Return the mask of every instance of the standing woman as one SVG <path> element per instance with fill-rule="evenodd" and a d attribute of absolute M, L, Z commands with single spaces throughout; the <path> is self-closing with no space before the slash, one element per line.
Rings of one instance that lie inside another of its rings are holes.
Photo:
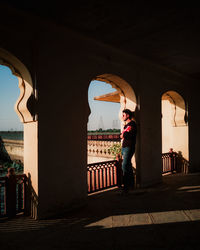
<path fill-rule="evenodd" d="M 15 169 L 11 167 L 12 168 L 8 168 L 8 172 L 6 176 L 5 187 L 6 185 L 6 213 L 9 218 L 15 217 L 16 213 L 16 186 L 17 182 L 15 173 Z"/>
<path fill-rule="evenodd" d="M 124 109 L 122 112 L 122 118 L 123 120 L 126 124 L 120 136 L 122 140 L 122 154 L 123 160 L 122 164 L 123 180 L 124 185 L 123 190 L 126 193 L 128 193 L 129 189 L 134 187 L 134 177 L 132 165 L 131 160 L 135 152 L 137 129 L 136 123 L 134 119 L 134 112 L 133 112 L 128 109 Z"/>

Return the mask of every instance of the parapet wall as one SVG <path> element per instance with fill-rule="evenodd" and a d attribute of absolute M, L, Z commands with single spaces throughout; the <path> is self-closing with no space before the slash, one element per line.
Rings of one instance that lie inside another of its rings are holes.
<path fill-rule="evenodd" d="M 104 141 L 88 140 L 87 146 L 87 150 L 88 156 L 102 157 L 107 158 L 114 158 L 114 155 L 112 155 L 110 148 L 111 147 L 115 145 L 120 145 L 120 142 L 116 141 Z"/>
<path fill-rule="evenodd" d="M 88 140 L 88 155 L 91 156 L 108 158 L 110 159 L 111 158 L 113 159 L 114 157 L 109 150 L 113 145 L 120 144 L 120 142 L 112 141 L 102 141 Z M 13 161 L 14 160 L 19 160 L 23 162 L 24 154 L 24 142 L 21 140 L 12 140 L 4 139 L 3 141 L 5 149 Z"/>
<path fill-rule="evenodd" d="M 3 140 L 4 146 L 7 152 L 12 160 L 19 160 L 23 162 L 24 158 L 24 142 L 21 140 L 11 140 L 5 139 Z"/>

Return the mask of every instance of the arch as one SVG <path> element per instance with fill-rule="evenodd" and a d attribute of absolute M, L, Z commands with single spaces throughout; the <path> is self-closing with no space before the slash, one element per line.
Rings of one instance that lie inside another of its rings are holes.
<path fill-rule="evenodd" d="M 187 115 L 188 111 L 187 110 L 187 106 L 183 98 L 178 92 L 171 90 L 164 93 L 161 98 L 162 114 L 162 152 L 164 153 L 169 152 L 169 148 L 173 148 L 173 150 L 177 152 L 181 152 L 184 158 L 188 160 L 189 156 L 188 149 L 188 128 Z"/>
<path fill-rule="evenodd" d="M 38 123 L 35 109 L 36 95 L 36 89 L 34 89 L 33 83 L 31 75 L 25 65 L 19 61 L 16 57 L 4 49 L 0 48 L 0 64 L 4 65 L 10 68 L 12 72 L 12 74 L 16 76 L 19 80 L 20 95 L 15 105 L 15 110 L 19 117 L 21 122 L 23 122 L 24 126 L 24 172 L 27 176 L 31 185 L 31 189 L 34 196 L 31 193 L 29 198 L 38 196 Z M 37 210 L 37 205 L 33 201 L 30 208 L 31 212 L 31 215 L 36 218 L 38 216 L 33 212 Z"/>
<path fill-rule="evenodd" d="M 183 99 L 181 95 L 175 91 L 166 91 L 162 96 L 162 101 L 166 101 L 170 103 L 171 109 L 171 119 L 172 125 L 177 127 L 178 126 L 186 126 L 187 124 L 187 120 L 186 118 L 187 114 L 187 110 L 184 99 Z"/>
<path fill-rule="evenodd" d="M 119 91 L 120 95 L 121 110 L 122 109 L 127 108 L 133 111 L 136 109 L 136 98 L 135 93 L 130 85 L 124 80 L 118 76 L 117 75 L 109 74 L 103 74 L 94 78 L 93 80 L 96 80 L 105 82 L 109 84 L 111 84 L 111 86 Z"/>
<path fill-rule="evenodd" d="M 12 72 L 12 74 L 16 76 L 18 78 L 19 82 L 20 95 L 15 105 L 15 110 L 19 117 L 20 121 L 24 123 L 31 122 L 35 120 L 35 111 L 33 107 L 35 103 L 35 98 L 33 84 L 31 76 L 29 72 L 23 63 L 22 63 L 13 55 L 7 51 L 1 48 L 0 49 L 0 64 L 4 65 L 10 68 Z"/>
<path fill-rule="evenodd" d="M 131 110 L 132 111 L 136 111 L 137 104 L 135 92 L 134 91 L 130 84 L 120 77 L 116 75 L 110 74 L 102 74 L 93 78 L 91 81 L 95 80 L 109 84 L 115 89 L 117 90 L 117 94 L 120 96 L 114 100 L 118 99 L 120 103 L 119 119 L 121 120 L 121 129 L 122 129 L 124 125 L 122 122 L 122 110 L 126 108 Z M 138 171 L 137 170 L 137 162 L 138 154 L 137 150 L 138 144 L 136 144 L 136 151 L 132 158 L 132 164 L 135 170 L 136 175 L 137 175 Z M 138 184 L 136 183 L 140 180 L 136 177 L 135 183 Z M 89 118 L 90 113 L 90 111 L 88 116 Z M 108 93 L 107 97 L 109 95 Z M 106 96 L 105 94 L 104 98 Z M 88 105 L 89 107 L 89 102 Z"/>

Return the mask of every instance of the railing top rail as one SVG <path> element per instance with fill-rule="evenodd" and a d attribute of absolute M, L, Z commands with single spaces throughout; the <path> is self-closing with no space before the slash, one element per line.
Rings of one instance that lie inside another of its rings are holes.
<path fill-rule="evenodd" d="M 89 140 L 109 140 L 114 141 L 118 141 L 122 140 L 120 138 L 120 134 L 104 134 L 100 135 L 88 135 L 87 138 Z"/>
<path fill-rule="evenodd" d="M 181 157 L 181 159 L 187 162 L 190 162 L 186 159 L 180 154 L 175 151 L 171 151 L 173 152 L 162 153 L 162 157 L 169 156 Z"/>
<path fill-rule="evenodd" d="M 17 174 L 16 177 L 17 180 L 21 178 L 27 178 L 26 174 Z M 6 176 L 2 176 L 4 177 L 0 177 L 0 181 L 2 181 L 6 180 Z"/>
<path fill-rule="evenodd" d="M 162 155 L 165 154 L 179 154 L 175 151 L 171 151 L 173 152 L 168 152 L 162 153 Z"/>
<path fill-rule="evenodd" d="M 118 161 L 116 160 L 111 160 L 109 161 L 102 162 L 98 162 L 87 164 L 88 168 L 89 167 L 96 165 L 104 165 L 114 163 Z"/>

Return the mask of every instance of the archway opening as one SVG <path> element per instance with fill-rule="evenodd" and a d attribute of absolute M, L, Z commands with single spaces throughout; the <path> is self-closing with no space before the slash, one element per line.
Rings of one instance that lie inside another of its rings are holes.
<path fill-rule="evenodd" d="M 94 101 L 99 102 L 99 106 L 103 102 L 102 108 L 103 112 L 98 117 L 97 110 L 91 106 L 90 95 L 89 98 L 89 103 L 91 114 L 89 117 L 88 130 L 88 140 L 87 145 L 88 159 L 88 163 L 92 163 L 90 159 L 92 155 L 96 156 L 97 161 L 93 160 L 93 163 L 97 162 L 100 163 L 105 156 L 104 161 L 108 160 L 112 160 L 116 159 L 118 154 L 121 153 L 121 142 L 120 135 L 121 131 L 125 125 L 122 119 L 122 110 L 126 108 L 130 109 L 131 111 L 135 111 L 136 107 L 136 97 L 134 92 L 131 86 L 125 81 L 119 77 L 115 75 L 109 74 L 104 74 L 98 76 L 94 78 L 90 85 L 89 90 L 89 96 L 91 87 L 94 83 L 97 87 L 97 84 L 102 85 L 102 92 L 99 92 L 99 94 L 93 97 Z M 136 159 L 135 154 L 132 158 L 132 165 L 136 175 Z M 92 122 L 95 122 L 96 127 L 93 126 L 93 131 L 91 131 L 92 126 Z M 93 135 L 97 132 L 95 138 Z M 98 132 L 101 137 L 97 136 Z M 97 167 L 98 170 L 102 167 Z M 110 127 L 108 127 L 108 122 L 109 124 Z M 96 169 L 97 163 L 95 167 Z"/>
<path fill-rule="evenodd" d="M 183 98 L 180 94 L 175 91 L 166 91 L 162 96 L 162 101 L 161 99 L 162 107 L 162 153 L 167 153 L 172 151 L 177 153 L 180 159 L 184 160 L 188 162 L 189 160 L 188 137 L 188 118 L 187 120 L 188 115 L 187 106 Z M 181 168 L 181 166 L 178 167 Z"/>
<path fill-rule="evenodd" d="M 24 129 L 23 127 L 23 123 L 21 123 L 17 114 L 15 111 L 15 104 L 20 94 L 20 90 L 18 87 L 18 81 L 17 77 L 13 75 L 9 67 L 0 65 L 0 136 L 1 144 L 0 153 L 1 175 L 6 175 L 8 167 L 13 167 L 16 173 L 20 174 L 23 173 L 23 165 L 24 161 L 23 148 L 23 133 Z"/>
<path fill-rule="evenodd" d="M 18 81 L 20 93 L 15 105 L 15 110 L 19 118 L 23 125 L 24 129 L 23 140 L 24 138 L 24 145 L 23 149 L 24 153 L 24 173 L 28 178 L 31 193 L 29 197 L 30 198 L 36 199 L 38 192 L 38 125 L 36 109 L 36 102 L 37 98 L 36 87 L 33 83 L 31 75 L 29 71 L 25 65 L 17 58 L 12 54 L 4 49 L 0 48 L 0 64 L 9 67 L 13 75 L 18 78 Z M 31 207 L 27 207 L 28 210 L 31 211 L 33 217 L 37 217 L 37 214 L 35 214 L 37 203 L 29 203 Z"/>
<path fill-rule="evenodd" d="M 109 84 L 102 81 L 93 80 L 90 84 L 88 91 L 89 104 L 91 113 L 90 114 L 88 122 L 88 135 L 91 140 L 88 140 L 88 164 L 96 162 L 101 162 L 106 161 L 113 160 L 115 157 L 111 150 L 113 146 L 119 147 L 121 142 L 117 139 L 111 138 L 111 135 L 116 135 L 116 136 L 120 134 L 121 124 L 119 117 L 120 105 L 120 100 L 119 96 L 118 91 Z M 110 140 L 106 139 L 110 136 Z M 105 140 L 102 139 L 105 138 Z"/>

